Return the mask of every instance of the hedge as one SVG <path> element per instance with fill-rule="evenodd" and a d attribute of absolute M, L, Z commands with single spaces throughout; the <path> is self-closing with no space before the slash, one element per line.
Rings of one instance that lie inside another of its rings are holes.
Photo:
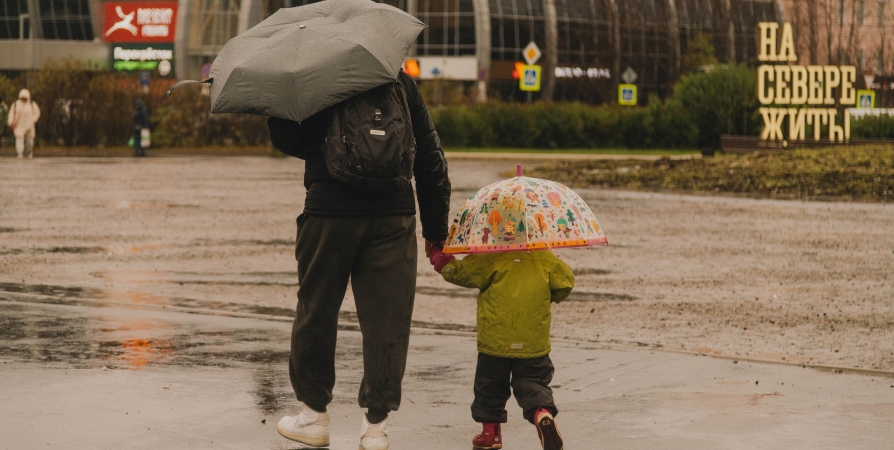
<path fill-rule="evenodd" d="M 650 98 L 647 106 L 630 108 L 612 105 L 592 106 L 575 103 L 539 103 L 531 105 L 490 102 L 484 104 L 448 106 L 433 110 L 432 116 L 444 145 L 450 147 L 575 148 L 689 148 L 718 147 L 720 134 L 757 134 L 760 130 L 753 70 L 745 66 L 730 66 L 685 77 L 676 85 L 674 95 L 666 101 Z"/>
<path fill-rule="evenodd" d="M 444 146 L 449 148 L 486 147 L 562 149 L 575 148 L 718 148 L 721 134 L 758 135 L 761 125 L 755 91 L 754 69 L 734 65 L 683 77 L 675 87 L 673 95 L 664 101 L 653 97 L 642 107 L 594 106 L 577 103 L 536 103 L 532 105 L 492 101 L 481 104 L 472 103 L 432 108 L 431 114 Z M 62 62 L 10 79 L 0 75 L 0 91 L 10 104 L 22 87 L 30 89 L 43 114 L 38 126 L 38 140 L 41 144 L 75 146 L 124 146 L 130 135 L 133 99 L 142 98 L 149 110 L 153 147 L 183 147 L 261 145 L 269 143 L 265 117 L 235 114 L 210 115 L 207 94 L 195 86 L 184 87 L 171 97 L 163 95 L 174 80 L 153 80 L 147 93 L 141 89 L 134 75 L 96 71 L 76 62 Z M 894 119 L 882 115 L 852 122 L 852 137 L 894 138 Z"/>
<path fill-rule="evenodd" d="M 38 71 L 22 74 L 13 80 L 0 74 L 0 91 L 8 105 L 15 100 L 21 88 L 29 89 L 35 102 L 40 106 L 42 115 L 37 128 L 37 143 L 45 145 L 84 146 L 125 146 L 130 136 L 132 127 L 133 101 L 138 98 L 143 100 L 149 110 L 153 147 L 182 147 L 262 145 L 269 142 L 265 117 L 236 114 L 209 115 L 208 98 L 199 87 L 189 86 L 179 89 L 172 97 L 166 97 L 165 92 L 176 80 L 152 79 L 148 92 L 142 90 L 135 75 L 97 71 L 75 61 L 48 64 Z"/>

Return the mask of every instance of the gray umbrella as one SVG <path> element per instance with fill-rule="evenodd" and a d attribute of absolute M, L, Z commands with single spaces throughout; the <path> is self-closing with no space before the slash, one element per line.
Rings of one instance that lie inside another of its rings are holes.
<path fill-rule="evenodd" d="M 425 25 L 414 17 L 394 7 L 369 0 L 327 0 L 295 8 L 282 8 L 258 25 L 228 41 L 211 66 L 211 113 L 249 113 L 300 121 L 349 97 L 396 79 L 410 48 Z"/>

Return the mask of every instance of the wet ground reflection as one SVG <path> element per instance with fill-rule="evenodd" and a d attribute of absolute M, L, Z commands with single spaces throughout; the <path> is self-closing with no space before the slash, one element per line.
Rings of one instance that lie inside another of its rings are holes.
<path fill-rule="evenodd" d="M 290 327 L 289 321 L 224 317 L 203 314 L 114 307 L 105 307 L 101 304 L 59 304 L 62 299 L 83 296 L 81 291 L 50 286 L 36 287 L 18 287 L 17 292 L 51 293 L 59 296 L 56 302 L 50 303 L 17 301 L 0 295 L 0 361 L 15 361 L 38 364 L 47 368 L 66 369 L 146 370 L 168 367 L 192 368 L 205 367 L 248 370 L 253 381 L 252 393 L 258 410 L 265 414 L 273 414 L 296 406 L 288 378 Z M 340 340 L 337 356 L 337 366 L 354 371 L 362 366 L 362 343 L 359 338 L 347 336 Z M 347 379 L 339 385 L 344 389 L 357 389 L 356 383 Z"/>

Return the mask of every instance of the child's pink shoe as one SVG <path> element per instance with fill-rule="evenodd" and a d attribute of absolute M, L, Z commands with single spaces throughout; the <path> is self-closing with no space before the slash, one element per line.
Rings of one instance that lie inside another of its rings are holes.
<path fill-rule="evenodd" d="M 501 449 L 502 447 L 502 440 L 500 424 L 498 423 L 483 423 L 483 428 L 482 432 L 473 438 L 473 448 L 478 450 Z"/>
<path fill-rule="evenodd" d="M 549 411 L 543 408 L 539 408 L 534 415 L 535 420 L 534 424 L 537 430 L 543 450 L 563 450 L 563 441 L 555 422 L 555 419 Z"/>

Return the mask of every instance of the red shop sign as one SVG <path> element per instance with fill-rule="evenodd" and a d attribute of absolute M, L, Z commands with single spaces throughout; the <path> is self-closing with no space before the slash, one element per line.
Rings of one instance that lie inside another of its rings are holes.
<path fill-rule="evenodd" d="M 103 37 L 105 42 L 131 43 L 174 42 L 178 3 L 173 1 L 165 2 L 110 2 L 104 3 L 104 14 Z"/>

